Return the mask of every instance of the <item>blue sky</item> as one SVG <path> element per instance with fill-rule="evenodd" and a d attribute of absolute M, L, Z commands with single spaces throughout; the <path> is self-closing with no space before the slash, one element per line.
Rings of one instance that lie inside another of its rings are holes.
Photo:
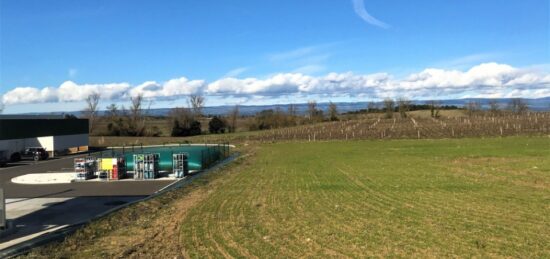
<path fill-rule="evenodd" d="M 481 96 L 486 97 L 541 97 L 550 95 L 550 2 L 546 0 L 503 1 L 499 0 L 438 0 L 398 1 L 392 0 L 214 1 L 55 1 L 0 0 L 1 43 L 0 94 L 6 113 L 26 112 L 37 109 L 49 111 L 80 110 L 83 98 L 93 91 L 102 93 L 102 105 L 126 102 L 131 95 L 143 94 L 158 107 L 183 105 L 185 96 L 192 93 L 200 93 L 206 96 L 209 105 L 301 102 L 309 99 L 345 101 L 361 101 L 401 95 L 413 99 Z"/>

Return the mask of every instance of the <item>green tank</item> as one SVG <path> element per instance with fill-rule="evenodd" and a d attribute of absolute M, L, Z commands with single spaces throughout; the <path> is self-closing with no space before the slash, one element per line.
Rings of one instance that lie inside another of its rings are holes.
<path fill-rule="evenodd" d="M 229 146 L 225 144 L 218 145 L 184 145 L 150 146 L 134 146 L 119 148 L 101 152 L 100 157 L 110 157 L 120 155 L 124 155 L 126 162 L 127 171 L 134 171 L 134 154 L 148 154 L 157 153 L 160 157 L 159 166 L 161 171 L 173 171 L 173 154 L 184 153 L 188 153 L 188 164 L 189 170 L 202 170 L 208 167 L 217 161 L 222 159 L 229 154 Z"/>

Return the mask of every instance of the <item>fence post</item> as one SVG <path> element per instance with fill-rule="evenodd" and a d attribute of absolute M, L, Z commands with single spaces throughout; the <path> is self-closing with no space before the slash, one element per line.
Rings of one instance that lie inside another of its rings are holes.
<path fill-rule="evenodd" d="M 3 188 L 0 188 L 0 231 L 7 228 L 6 220 L 6 214 L 5 201 L 4 192 Z"/>
<path fill-rule="evenodd" d="M 204 170 L 205 165 L 204 150 L 201 150 L 201 169 Z"/>

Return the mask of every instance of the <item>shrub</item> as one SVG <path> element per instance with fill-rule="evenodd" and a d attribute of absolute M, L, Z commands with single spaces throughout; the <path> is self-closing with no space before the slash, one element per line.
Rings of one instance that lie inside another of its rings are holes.
<path fill-rule="evenodd" d="M 209 132 L 214 134 L 223 133 L 224 133 L 226 128 L 226 124 L 225 121 L 216 116 L 215 116 L 210 120 L 209 125 Z"/>

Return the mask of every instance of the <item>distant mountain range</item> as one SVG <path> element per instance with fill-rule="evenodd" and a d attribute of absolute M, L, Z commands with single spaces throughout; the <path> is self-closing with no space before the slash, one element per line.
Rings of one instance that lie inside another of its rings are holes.
<path fill-rule="evenodd" d="M 501 108 L 505 108 L 506 106 L 512 99 L 510 98 L 490 99 L 486 98 L 468 98 L 466 99 L 460 99 L 438 100 L 441 105 L 452 105 L 460 107 L 464 107 L 468 102 L 473 101 L 479 102 L 482 106 L 482 108 L 487 108 L 490 101 L 496 101 L 500 104 Z M 275 104 L 271 105 L 239 105 L 239 111 L 241 115 L 253 115 L 263 110 L 274 109 L 272 110 L 279 109 L 286 111 L 289 104 Z M 530 99 L 522 99 L 528 104 L 530 109 L 536 111 L 550 111 L 550 97 L 544 97 L 546 98 Z M 344 112 L 355 111 L 368 108 L 367 107 L 368 102 L 335 102 L 338 108 L 338 111 L 342 113 Z M 203 109 L 203 113 L 209 115 L 224 115 L 229 113 L 234 106 L 216 106 L 206 107 Z M 170 112 L 172 108 L 157 108 L 155 109 L 150 109 L 147 113 L 151 116 L 167 116 Z M 73 111 L 71 112 L 30 113 L 25 113 L 28 115 L 58 115 L 69 114 L 77 116 L 83 115 L 81 111 Z M 298 104 L 294 104 L 298 113 L 303 114 L 307 111 L 307 103 L 302 103 Z M 325 111 L 328 109 L 329 103 L 318 103 L 316 107 Z M 425 104 L 429 101 L 421 100 L 414 100 L 412 104 Z M 383 102 L 377 102 L 380 107 Z M 100 114 L 105 114 L 105 111 L 100 111 Z"/>

